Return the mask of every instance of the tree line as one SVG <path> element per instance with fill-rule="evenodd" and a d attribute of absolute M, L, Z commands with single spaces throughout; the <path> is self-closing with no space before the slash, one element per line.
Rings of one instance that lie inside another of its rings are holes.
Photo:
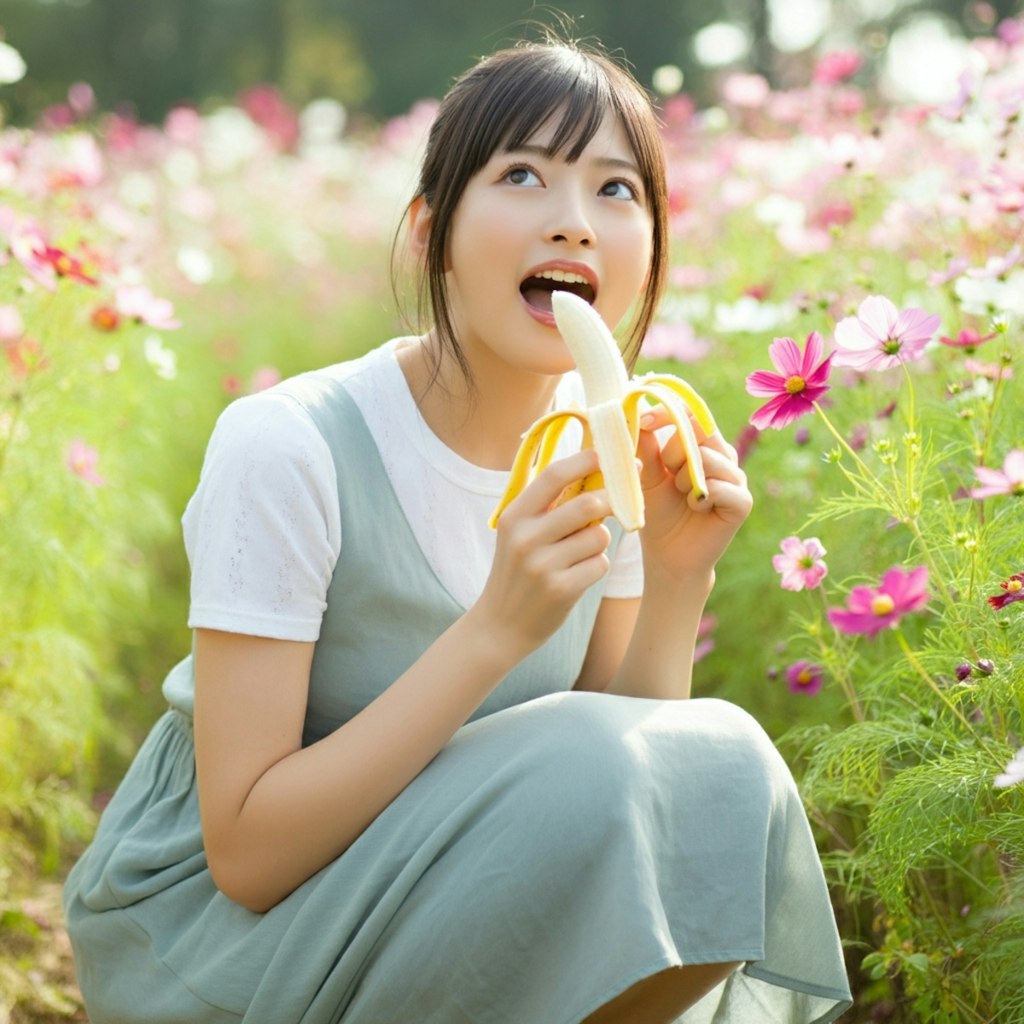
<path fill-rule="evenodd" d="M 714 5 L 682 0 L 559 0 L 555 8 L 524 0 L 236 0 L 5 0 L 0 16 L 0 34 L 25 57 L 30 72 L 19 84 L 0 87 L 0 103 L 9 121 L 27 123 L 49 104 L 63 101 L 71 82 L 88 81 L 104 110 L 126 105 L 143 121 L 159 121 L 172 105 L 232 99 L 244 87 L 265 81 L 279 86 L 288 100 L 299 105 L 319 96 L 333 96 L 353 111 L 378 118 L 400 114 L 420 97 L 442 95 L 454 77 L 476 58 L 529 33 L 528 21 L 557 26 L 562 12 L 576 38 L 594 37 L 627 59 L 642 82 L 650 83 L 654 69 L 670 63 L 684 71 L 685 89 L 699 100 L 712 93 L 712 74 L 696 61 L 691 44 L 694 34 L 711 22 L 728 19 L 744 26 L 755 43 L 743 66 L 774 78 L 779 63 L 768 39 L 769 0 L 728 0 Z M 993 22 L 1020 12 L 1020 0 L 894 0 L 888 12 L 849 27 L 866 38 L 883 39 L 903 20 L 923 10 L 936 11 L 954 21 L 966 35 L 991 32 Z M 855 18 L 856 4 L 834 4 L 838 17 Z"/>

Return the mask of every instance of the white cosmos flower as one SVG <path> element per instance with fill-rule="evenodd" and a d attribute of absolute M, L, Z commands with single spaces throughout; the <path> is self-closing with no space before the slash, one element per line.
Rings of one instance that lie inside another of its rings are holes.
<path fill-rule="evenodd" d="M 996 776 L 993 781 L 993 785 L 999 788 L 1005 788 L 1017 784 L 1024 783 L 1024 748 L 1020 748 L 1010 761 L 1004 772 Z"/>
<path fill-rule="evenodd" d="M 0 85 L 16 83 L 23 78 L 27 70 L 27 66 L 20 53 L 7 43 L 0 41 Z"/>
<path fill-rule="evenodd" d="M 725 333 L 757 333 L 769 331 L 791 320 L 794 314 L 792 307 L 785 304 L 762 303 L 750 296 L 743 296 L 733 304 L 721 303 L 715 305 L 715 330 Z"/>
<path fill-rule="evenodd" d="M 147 362 L 151 365 L 158 376 L 166 380 L 172 380 L 176 378 L 177 372 L 176 353 L 165 347 L 160 337 L 156 335 L 150 335 L 144 341 L 144 355 Z"/>

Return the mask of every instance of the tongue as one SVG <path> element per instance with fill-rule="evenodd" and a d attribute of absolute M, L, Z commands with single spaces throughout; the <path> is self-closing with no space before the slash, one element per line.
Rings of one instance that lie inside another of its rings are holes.
<path fill-rule="evenodd" d="M 535 308 L 545 311 L 551 312 L 552 308 L 552 301 L 551 299 L 552 289 L 539 286 L 529 286 L 524 288 L 522 293 L 528 304 Z"/>

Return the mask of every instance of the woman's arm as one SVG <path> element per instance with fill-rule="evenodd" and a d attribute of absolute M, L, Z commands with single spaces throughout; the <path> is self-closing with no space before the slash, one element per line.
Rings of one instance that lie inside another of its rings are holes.
<path fill-rule="evenodd" d="M 599 607 L 583 664 L 573 689 L 589 691 L 604 691 L 621 664 L 635 627 L 641 602 L 639 598 L 604 598 Z"/>
<path fill-rule="evenodd" d="M 195 739 L 201 818 L 209 865 L 216 883 L 229 897 L 257 912 L 269 909 L 319 869 L 340 855 L 441 749 L 505 675 L 559 626 L 584 591 L 607 571 L 608 530 L 597 522 L 610 512 L 602 491 L 586 492 L 555 509 L 549 508 L 564 487 L 596 470 L 596 456 L 589 450 L 552 464 L 508 508 L 500 521 L 494 566 L 478 602 L 431 645 L 407 671 L 357 716 L 314 745 L 300 747 L 313 645 L 206 630 L 196 631 Z"/>
<path fill-rule="evenodd" d="M 644 593 L 632 620 L 623 611 L 595 623 L 593 668 L 589 651 L 586 664 L 588 687 L 633 696 L 672 699 L 690 697 L 693 661 L 701 617 L 715 580 L 715 565 L 752 508 L 752 499 L 734 449 L 717 433 L 707 438 L 695 423 L 710 494 L 705 502 L 695 500 L 685 462 L 685 451 L 677 436 L 672 436 L 662 449 L 653 433 L 665 424 L 661 412 L 646 417 L 639 450 L 643 466 L 641 480 L 645 495 L 645 525 L 641 534 L 644 565 Z M 590 679 L 607 678 L 604 686 L 591 686 Z"/>
<path fill-rule="evenodd" d="M 618 693 L 626 695 L 668 699 L 686 698 L 690 695 L 693 662 L 699 625 L 710 587 L 662 577 L 653 568 L 645 579 L 644 599 L 603 599 L 597 616 L 586 657 L 574 689 Z"/>

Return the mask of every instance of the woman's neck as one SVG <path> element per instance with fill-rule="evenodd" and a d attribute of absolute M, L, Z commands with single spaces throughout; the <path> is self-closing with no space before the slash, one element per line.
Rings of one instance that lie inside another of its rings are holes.
<path fill-rule="evenodd" d="M 464 376 L 461 369 L 450 356 L 438 352 L 437 342 L 431 334 L 397 350 L 398 361 L 421 414 L 433 433 L 451 450 L 474 465 L 489 469 L 506 470 L 510 468 L 523 434 L 533 422 L 551 408 L 559 377 L 511 372 L 507 365 L 474 367 L 472 385 Z"/>

